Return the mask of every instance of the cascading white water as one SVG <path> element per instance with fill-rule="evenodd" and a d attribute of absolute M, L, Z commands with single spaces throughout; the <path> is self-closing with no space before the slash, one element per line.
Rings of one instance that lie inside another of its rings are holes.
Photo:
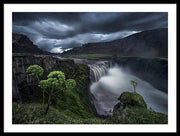
<path fill-rule="evenodd" d="M 132 78 L 133 79 L 137 81 L 138 85 L 136 89 L 139 94 L 143 97 L 146 103 L 148 108 L 152 108 L 155 111 L 167 114 L 167 101 L 168 97 L 167 94 L 155 88 L 150 84 L 149 83 L 142 80 L 137 77 L 127 73 L 125 70 L 117 66 L 116 66 L 109 69 L 106 75 L 99 78 L 99 75 L 105 75 L 103 70 L 96 70 L 99 68 L 97 66 L 92 73 L 94 74 L 95 73 L 102 72 L 103 74 L 95 74 L 95 78 L 97 77 L 97 82 L 93 82 L 90 87 L 90 91 L 93 96 L 93 100 L 92 100 L 98 114 L 103 115 L 105 115 L 105 111 L 108 111 L 113 109 L 114 105 L 118 103 L 119 101 L 117 100 L 121 93 L 126 92 L 133 92 L 133 88 L 130 82 Z M 94 72 L 95 70 L 98 71 Z"/>
<path fill-rule="evenodd" d="M 91 82 L 96 82 L 102 77 L 106 75 L 108 71 L 111 66 L 111 62 L 107 61 L 98 61 L 100 62 L 96 62 L 95 64 L 88 65 L 90 68 L 90 78 Z"/>
<path fill-rule="evenodd" d="M 84 59 L 80 59 L 72 58 L 72 61 L 73 59 L 75 63 L 80 63 L 88 65 L 90 68 L 90 73 L 91 87 L 90 85 L 91 101 L 94 106 L 95 106 L 96 110 L 99 115 L 106 115 L 105 112 L 113 109 L 114 105 L 118 103 L 118 97 L 124 92 L 133 92 L 133 88 L 130 82 L 133 78 L 139 84 L 136 88 L 136 92 L 140 94 L 144 99 L 146 103 L 148 108 L 152 108 L 154 111 L 163 113 L 168 114 L 168 95 L 160 90 L 157 89 L 147 82 L 146 82 L 131 74 L 126 70 L 117 66 L 112 66 L 112 62 L 108 61 L 97 61 Z M 61 59 L 65 59 L 63 58 L 58 58 Z"/>

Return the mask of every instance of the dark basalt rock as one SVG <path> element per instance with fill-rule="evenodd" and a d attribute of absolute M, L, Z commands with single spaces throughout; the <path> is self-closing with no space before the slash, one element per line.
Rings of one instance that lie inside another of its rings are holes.
<path fill-rule="evenodd" d="M 25 99 L 30 97 L 29 96 L 37 95 L 35 94 L 37 93 L 33 90 L 37 90 L 38 89 L 37 85 L 37 81 L 27 75 L 26 70 L 30 65 L 32 65 L 36 64 L 40 66 L 44 69 L 44 77 L 42 78 L 46 78 L 47 74 L 53 69 L 58 68 L 69 69 L 73 67 L 76 67 L 74 62 L 71 60 L 60 60 L 51 56 L 43 55 L 33 55 L 35 56 L 30 55 L 28 56 L 13 56 L 12 67 L 12 76 L 13 82 L 12 80 L 12 85 L 13 101 L 15 101 L 21 103 L 22 101 L 22 96 L 24 100 Z"/>

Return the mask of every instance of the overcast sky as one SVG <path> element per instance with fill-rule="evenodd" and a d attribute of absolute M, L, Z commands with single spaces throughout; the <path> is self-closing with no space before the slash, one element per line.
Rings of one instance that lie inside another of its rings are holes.
<path fill-rule="evenodd" d="M 72 48 L 81 46 L 86 43 L 94 42 L 109 41 L 122 38 L 135 33 L 146 30 L 166 27 L 167 29 L 168 24 L 167 20 L 168 16 L 166 12 L 13 12 L 13 24 L 12 28 L 14 33 L 19 33 L 28 36 L 35 45 L 44 50 L 52 52 L 63 52 L 64 50 L 68 50 Z"/>

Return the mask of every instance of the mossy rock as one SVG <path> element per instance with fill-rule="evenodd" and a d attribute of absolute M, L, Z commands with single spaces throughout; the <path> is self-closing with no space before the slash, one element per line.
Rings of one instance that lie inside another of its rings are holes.
<path fill-rule="evenodd" d="M 136 106 L 137 107 L 126 107 L 125 109 L 121 110 L 121 112 L 112 116 L 107 119 L 108 120 L 109 118 L 109 123 L 116 124 L 167 124 L 168 122 L 168 116 L 162 113 L 152 111 L 145 108 Z"/>
<path fill-rule="evenodd" d="M 147 108 L 147 106 L 143 98 L 140 94 L 133 92 L 134 93 L 129 92 L 126 92 L 122 93 L 118 99 L 119 100 L 121 100 L 119 101 L 127 106 L 135 106 Z"/>

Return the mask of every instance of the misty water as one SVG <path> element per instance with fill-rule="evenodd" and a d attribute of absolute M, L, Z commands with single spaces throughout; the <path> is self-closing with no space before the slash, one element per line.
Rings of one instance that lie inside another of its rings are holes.
<path fill-rule="evenodd" d="M 147 108 L 150 109 L 150 107 L 153 111 L 160 112 L 166 114 L 168 114 L 168 95 L 160 90 L 157 89 L 153 87 L 150 83 L 146 82 L 135 76 L 130 71 L 130 69 L 125 69 L 117 65 L 113 66 L 111 61 L 98 61 L 85 59 L 81 59 L 71 58 L 75 63 L 80 63 L 88 65 L 90 69 L 90 77 L 91 83 L 90 88 L 90 92 L 93 97 L 91 97 L 91 101 L 95 107 L 98 114 L 101 115 L 106 115 L 105 111 L 113 110 L 114 105 L 115 105 L 119 102 L 118 99 L 120 95 L 124 92 L 132 92 L 134 91 L 130 81 L 133 79 L 139 84 L 136 88 L 136 92 L 140 94 L 144 99 L 147 105 Z M 69 59 L 67 58 L 63 58 L 57 57 L 60 59 Z"/>
<path fill-rule="evenodd" d="M 98 114 L 103 115 L 105 115 L 105 111 L 108 111 L 113 109 L 114 105 L 118 103 L 119 101 L 117 100 L 121 93 L 126 92 L 133 92 L 133 87 L 130 82 L 132 78 L 133 79 L 139 84 L 136 88 L 136 92 L 140 94 L 144 99 L 147 105 L 148 109 L 151 107 L 154 111 L 163 113 L 168 114 L 168 108 L 167 110 L 168 104 L 168 98 L 167 94 L 155 88 L 150 84 L 149 83 L 142 80 L 135 76 L 134 76 L 124 69 L 116 65 L 108 70 L 106 75 L 101 77 L 97 82 L 93 82 L 90 87 L 90 91 L 93 96 L 93 102 Z"/>

